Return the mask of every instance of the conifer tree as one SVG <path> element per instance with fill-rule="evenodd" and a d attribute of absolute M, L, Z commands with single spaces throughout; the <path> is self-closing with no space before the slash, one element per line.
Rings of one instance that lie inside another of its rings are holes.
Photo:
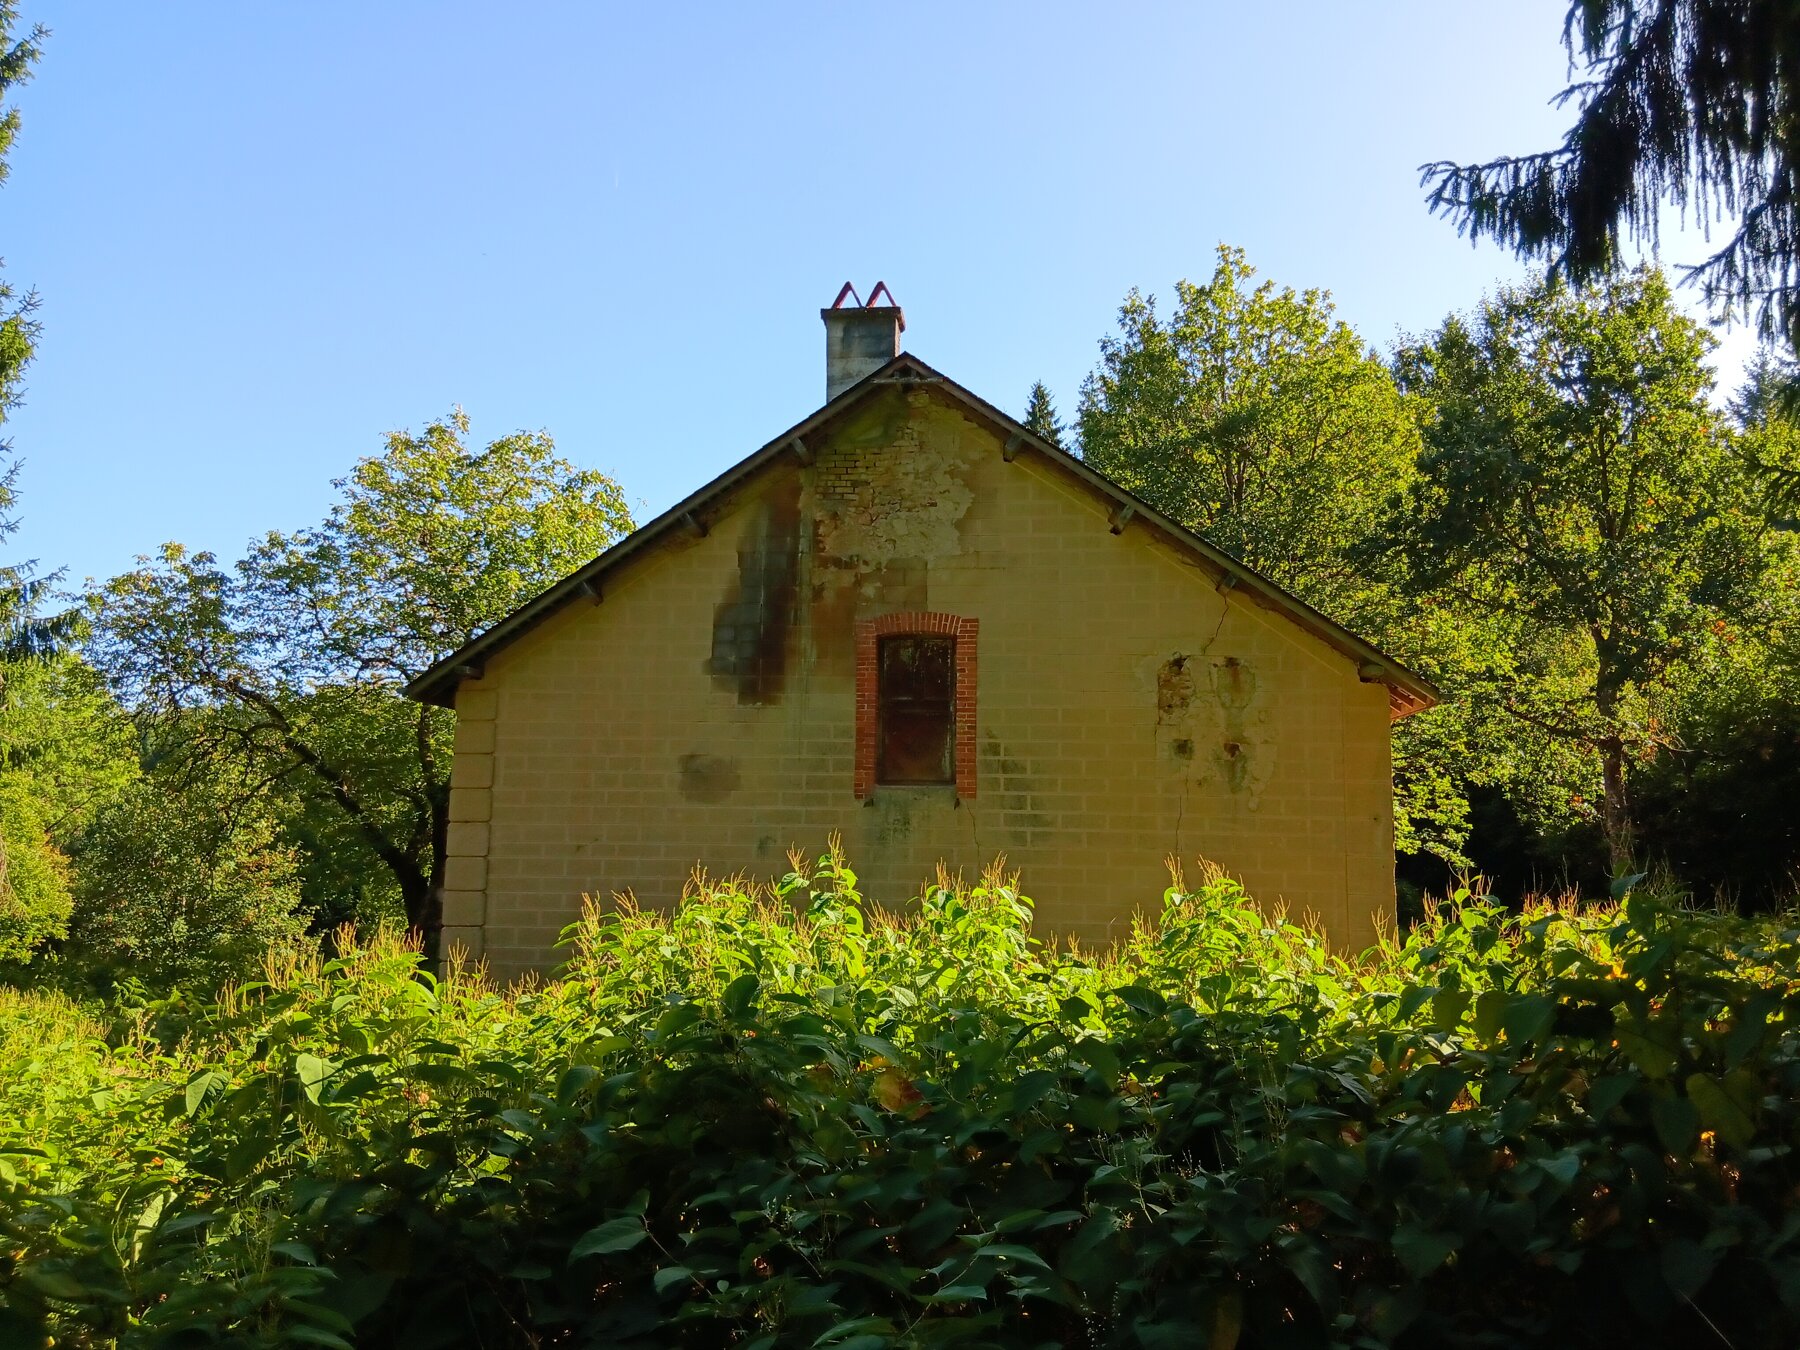
<path fill-rule="evenodd" d="M 1031 388 L 1023 421 L 1032 432 L 1059 447 L 1063 446 L 1064 425 L 1057 415 L 1050 392 L 1042 381 L 1036 381 Z"/>
<path fill-rule="evenodd" d="M 38 619 L 36 609 L 53 578 L 36 577 L 30 564 L 0 565 L 0 659 L 28 656 L 46 650 L 65 630 L 68 622 Z M 35 314 L 38 302 L 35 292 L 19 295 L 12 286 L 0 280 L 0 427 L 18 401 L 23 373 L 34 353 L 39 327 Z M 40 25 L 17 37 L 18 10 L 12 0 L 0 0 L 0 101 L 29 79 L 48 31 Z M 17 523 L 10 513 L 16 501 L 17 461 L 10 459 L 11 442 L 0 439 L 0 541 L 13 534 Z M 8 175 L 7 156 L 21 124 L 18 108 L 10 105 L 0 109 L 0 184 Z"/>
<path fill-rule="evenodd" d="M 1572 0 L 1563 24 L 1563 41 L 1579 78 L 1560 96 L 1578 112 L 1560 147 L 1471 165 L 1447 161 L 1422 166 L 1430 204 L 1472 238 L 1491 238 L 1577 282 L 1597 279 L 1616 265 L 1621 235 L 1655 244 L 1665 207 L 1676 204 L 1702 221 L 1732 219 L 1736 228 L 1720 249 L 1691 270 L 1710 300 L 1755 311 L 1766 334 L 1778 331 L 1800 349 L 1800 21 L 1793 0 Z"/>

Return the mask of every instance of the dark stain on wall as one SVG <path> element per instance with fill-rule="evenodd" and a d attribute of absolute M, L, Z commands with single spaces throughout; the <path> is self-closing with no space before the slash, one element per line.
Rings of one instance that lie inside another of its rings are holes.
<path fill-rule="evenodd" d="M 1010 754 L 992 730 L 988 730 L 979 749 L 984 797 L 998 807 L 1000 822 L 1014 844 L 1028 845 L 1044 841 L 1044 832 L 1052 828 L 1052 820 L 1039 803 L 1034 777 L 1026 763 Z"/>
<path fill-rule="evenodd" d="M 690 753 L 679 756 L 680 792 L 686 800 L 707 803 L 719 802 L 730 796 L 740 785 L 740 774 L 736 759 L 701 753 Z"/>
<path fill-rule="evenodd" d="M 771 491 L 750 509 L 739 540 L 737 573 L 729 596 L 715 609 L 709 670 L 716 682 L 735 688 L 740 704 L 765 705 L 780 702 L 786 678 L 789 636 L 795 618 L 798 566 L 800 485 L 797 476 L 788 475 L 772 487 Z"/>
<path fill-rule="evenodd" d="M 1232 656 L 1215 662 L 1213 676 L 1216 696 L 1221 706 L 1229 712 L 1241 712 L 1249 706 L 1257 685 L 1254 675 L 1239 658 Z"/>

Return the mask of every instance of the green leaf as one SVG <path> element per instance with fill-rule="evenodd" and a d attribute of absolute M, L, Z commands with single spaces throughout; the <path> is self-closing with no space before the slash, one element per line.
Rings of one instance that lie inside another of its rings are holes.
<path fill-rule="evenodd" d="M 284 1340 L 305 1344 L 331 1347 L 335 1350 L 355 1350 L 354 1343 L 337 1334 L 323 1328 L 303 1323 L 290 1323 L 282 1328 L 281 1335 Z"/>
<path fill-rule="evenodd" d="M 1701 1292 L 1717 1264 L 1720 1254 L 1688 1239 L 1677 1237 L 1668 1241 L 1661 1253 L 1661 1266 L 1664 1277 L 1672 1288 L 1684 1297 L 1691 1300 Z"/>
<path fill-rule="evenodd" d="M 1490 1044 L 1497 1038 L 1502 1026 L 1502 1019 L 1510 1004 L 1510 996 L 1505 990 L 1490 988 L 1482 992 L 1476 1000 L 1473 1026 L 1477 1039 Z"/>
<path fill-rule="evenodd" d="M 156 1230 L 157 1237 L 168 1237 L 202 1228 L 216 1222 L 218 1216 L 210 1213 L 197 1213 L 182 1215 L 159 1225 Z"/>
<path fill-rule="evenodd" d="M 987 1300 L 988 1294 L 984 1286 L 972 1284 L 955 1284 L 923 1296 L 920 1301 L 931 1304 L 977 1301 Z"/>
<path fill-rule="evenodd" d="M 1555 1007 L 1551 1000 L 1541 995 L 1521 995 L 1512 999 L 1502 1015 L 1501 1022 L 1508 1041 L 1516 1045 L 1525 1045 L 1539 1043 L 1549 1034 L 1554 1023 Z"/>
<path fill-rule="evenodd" d="M 203 1071 L 192 1078 L 187 1084 L 185 1094 L 185 1113 L 189 1118 L 195 1115 L 215 1086 L 223 1087 L 228 1081 L 224 1076 L 214 1071 Z"/>
<path fill-rule="evenodd" d="M 1460 1239 L 1456 1235 L 1428 1229 L 1416 1223 L 1409 1222 L 1396 1229 L 1392 1241 L 1393 1250 L 1403 1266 L 1414 1279 L 1421 1279 L 1438 1269 L 1460 1245 Z"/>
<path fill-rule="evenodd" d="M 688 1267 L 676 1265 L 658 1269 L 653 1277 L 653 1287 L 658 1294 L 666 1293 L 670 1288 L 692 1282 L 694 1278 L 693 1272 Z"/>
<path fill-rule="evenodd" d="M 666 1039 L 690 1028 L 700 1020 L 701 1014 L 700 1009 L 692 1003 L 681 1002 L 669 1006 L 658 1018 L 655 1029 L 655 1034 L 658 1040 Z"/>
<path fill-rule="evenodd" d="M 735 1020 L 744 1020 L 752 1009 L 761 986 L 760 977 L 753 972 L 748 972 L 735 978 L 722 993 L 721 1002 L 724 1011 Z"/>
<path fill-rule="evenodd" d="M 1445 988 L 1439 990 L 1433 1000 L 1434 1023 L 1440 1030 L 1453 1031 L 1458 1026 L 1472 1001 L 1469 991 L 1459 988 Z"/>
<path fill-rule="evenodd" d="M 1421 985 L 1410 985 L 1401 995 L 1395 1013 L 1395 1020 L 1402 1022 L 1409 1021 L 1416 1012 L 1435 997 L 1439 991 L 1435 986 Z"/>
<path fill-rule="evenodd" d="M 1641 1080 L 1635 1075 L 1626 1072 L 1601 1076 L 1591 1084 L 1586 1099 L 1587 1110 L 1597 1120 L 1602 1119 L 1621 1103 L 1630 1092 Z"/>
<path fill-rule="evenodd" d="M 1670 1095 L 1658 1099 L 1652 1106 L 1652 1120 L 1659 1139 L 1666 1151 L 1680 1158 L 1692 1152 L 1699 1130 L 1700 1114 L 1694 1103 L 1685 1097 Z"/>
<path fill-rule="evenodd" d="M 295 1060 L 295 1072 L 307 1100 L 316 1104 L 320 1102 L 323 1085 L 334 1071 L 336 1066 L 321 1057 L 308 1053 L 300 1053 Z"/>
<path fill-rule="evenodd" d="M 1620 1048 L 1635 1066 L 1649 1078 L 1657 1080 L 1665 1078 L 1677 1068 L 1679 1059 L 1675 1051 L 1667 1045 L 1627 1026 L 1619 1026 L 1614 1034 Z"/>
<path fill-rule="evenodd" d="M 1739 1069 L 1722 1081 L 1702 1073 L 1695 1073 L 1686 1080 L 1687 1094 L 1694 1104 L 1705 1127 L 1736 1148 L 1746 1149 L 1755 1137 L 1756 1078 Z"/>
<path fill-rule="evenodd" d="M 994 1243 L 977 1248 L 976 1255 L 1003 1259 L 1047 1270 L 1051 1267 L 1040 1254 L 1031 1248 L 1015 1244 Z"/>
<path fill-rule="evenodd" d="M 1534 1160 L 1537 1166 L 1563 1189 L 1573 1184 L 1581 1169 L 1581 1156 L 1571 1148 L 1540 1157 Z"/>
<path fill-rule="evenodd" d="M 572 1245 L 569 1256 L 570 1261 L 591 1255 L 617 1253 L 635 1248 L 649 1236 L 643 1220 L 638 1217 L 619 1217 L 607 1221 L 591 1229 Z"/>

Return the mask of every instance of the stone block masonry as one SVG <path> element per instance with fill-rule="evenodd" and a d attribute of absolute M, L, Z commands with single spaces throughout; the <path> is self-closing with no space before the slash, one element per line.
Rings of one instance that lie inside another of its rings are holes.
<path fill-rule="evenodd" d="M 1102 943 L 1161 902 L 1167 857 L 1211 859 L 1242 878 L 1260 901 L 1315 915 L 1341 947 L 1362 947 L 1393 908 L 1387 690 L 1359 680 L 1357 664 L 1137 521 L 1113 534 L 1109 503 L 1043 455 L 1004 456 L 1001 436 L 930 390 L 896 388 L 872 394 L 828 429 L 808 433 L 809 465 L 790 455 L 709 508 L 707 533 L 676 532 L 608 575 L 604 604 L 571 605 L 538 624 L 460 686 L 444 898 L 446 942 L 485 958 L 502 978 L 556 963 L 555 939 L 590 895 L 672 905 L 693 869 L 777 878 L 791 846 L 816 856 L 837 831 L 870 899 L 903 908 L 943 862 L 971 877 L 1002 854 L 1036 902 L 1039 929 Z M 874 784 L 874 642 L 899 630 L 956 638 L 955 787 Z"/>

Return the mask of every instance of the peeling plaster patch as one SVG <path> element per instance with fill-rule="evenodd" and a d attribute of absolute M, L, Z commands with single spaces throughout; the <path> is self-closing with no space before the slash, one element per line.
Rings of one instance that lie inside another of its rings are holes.
<path fill-rule="evenodd" d="M 1212 660 L 1211 671 L 1214 700 L 1222 714 L 1222 733 L 1214 759 L 1229 790 L 1244 797 L 1249 808 L 1255 809 L 1275 767 L 1275 744 L 1266 731 L 1266 706 L 1261 696 L 1261 683 L 1254 670 L 1234 655 Z"/>
<path fill-rule="evenodd" d="M 738 569 L 730 594 L 715 610 L 711 654 L 706 667 L 717 683 L 736 689 L 739 704 L 766 705 L 780 702 L 786 675 L 788 635 L 793 622 L 797 587 L 799 539 L 799 482 L 790 476 L 748 511 L 738 542 Z"/>
<path fill-rule="evenodd" d="M 1194 696 L 1194 681 L 1186 656 L 1177 654 L 1162 664 L 1157 673 L 1157 726 L 1162 727 L 1186 720 Z"/>
<path fill-rule="evenodd" d="M 915 391 L 894 402 L 904 417 L 894 417 L 889 409 L 879 409 L 868 422 L 847 426 L 820 458 L 816 474 L 818 551 L 822 559 L 835 559 L 867 574 L 901 561 L 950 557 L 961 553 L 960 523 L 976 499 L 963 477 L 974 456 L 974 430 L 962 417 L 940 413 L 925 392 Z"/>
<path fill-rule="evenodd" d="M 1235 655 L 1206 660 L 1203 647 L 1199 653 L 1176 653 L 1154 666 L 1157 753 L 1171 775 L 1194 787 L 1214 781 L 1255 810 L 1274 768 L 1274 744 L 1266 729 L 1266 709 L 1261 681 L 1253 668 Z"/>
<path fill-rule="evenodd" d="M 736 759 L 701 753 L 689 753 L 679 756 L 680 792 L 686 800 L 707 803 L 716 803 L 729 797 L 740 785 L 740 772 Z"/>

